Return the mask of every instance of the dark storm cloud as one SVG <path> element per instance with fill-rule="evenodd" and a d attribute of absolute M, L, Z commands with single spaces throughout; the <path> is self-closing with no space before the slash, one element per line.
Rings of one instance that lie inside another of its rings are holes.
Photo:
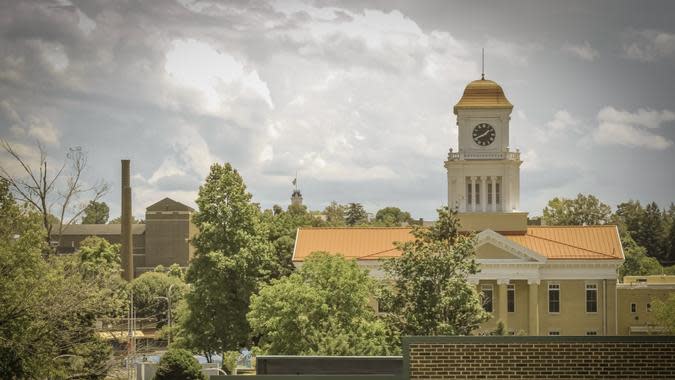
<path fill-rule="evenodd" d="M 512 148 L 521 148 L 526 159 L 522 174 L 522 207 L 537 213 L 551 197 L 590 191 L 612 203 L 626 197 L 672 202 L 675 178 L 668 164 L 675 162 L 674 125 L 666 112 L 675 112 L 673 67 L 675 35 L 672 3 L 598 2 L 444 2 L 378 1 L 302 2 L 106 1 L 4 2 L 0 7 L 0 136 L 29 149 L 35 140 L 46 141 L 52 157 L 61 157 L 68 146 L 81 145 L 90 153 L 89 181 L 103 177 L 116 187 L 121 157 L 133 159 L 136 213 L 166 195 L 190 203 L 213 161 L 230 161 L 241 171 L 257 201 L 267 208 L 274 203 L 287 203 L 291 179 L 299 170 L 305 202 L 317 209 L 332 201 L 361 201 L 371 210 L 397 204 L 419 217 L 431 217 L 447 196 L 443 160 L 449 147 L 456 147 L 456 125 L 451 110 L 467 82 L 478 77 L 480 48 L 487 47 L 487 76 L 500 82 L 515 107 L 512 123 Z M 663 120 L 657 128 L 646 127 L 642 109 L 657 112 Z M 118 191 L 113 191 L 107 199 L 116 214 Z"/>

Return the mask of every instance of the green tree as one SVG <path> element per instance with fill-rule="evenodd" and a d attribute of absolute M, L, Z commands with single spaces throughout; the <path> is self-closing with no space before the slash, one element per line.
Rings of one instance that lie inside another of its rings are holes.
<path fill-rule="evenodd" d="M 251 307 L 248 317 L 253 333 L 260 336 L 259 343 L 268 354 L 301 355 L 385 355 L 391 352 L 387 339 L 387 330 L 385 324 L 377 318 L 373 309 L 369 304 L 369 299 L 375 292 L 376 284 L 369 276 L 367 270 L 360 268 L 355 261 L 347 260 L 341 256 L 320 252 L 311 255 L 296 272 L 287 277 L 278 280 L 262 288 L 259 295 L 252 295 Z"/>
<path fill-rule="evenodd" d="M 410 223 L 412 220 L 410 213 L 402 211 L 399 207 L 386 207 L 385 208 L 378 210 L 376 214 L 375 219 L 377 225 L 388 226 L 400 226 L 406 223 Z"/>
<path fill-rule="evenodd" d="M 675 335 L 675 293 L 670 293 L 669 297 L 665 301 L 657 300 L 653 301 L 653 307 L 654 317 L 658 324 L 666 328 L 669 334 Z"/>
<path fill-rule="evenodd" d="M 326 223 L 330 226 L 345 226 L 345 206 L 339 204 L 335 201 L 332 201 L 324 210 L 324 214 L 326 218 Z"/>
<path fill-rule="evenodd" d="M 205 380 L 206 376 L 201 371 L 201 367 L 197 360 L 192 355 L 190 352 L 184 349 L 177 349 L 170 349 L 162 356 L 156 373 L 154 379 L 157 380 Z"/>
<path fill-rule="evenodd" d="M 166 324 L 168 320 L 168 311 L 169 303 L 171 306 L 171 313 L 174 315 L 180 300 L 182 299 L 187 289 L 185 284 L 180 278 L 163 273 L 157 272 L 146 272 L 133 280 L 130 284 L 130 289 L 133 293 L 134 297 L 134 305 L 136 309 L 138 317 L 152 317 L 157 320 L 159 328 Z"/>
<path fill-rule="evenodd" d="M 98 275 L 101 271 L 118 274 L 121 269 L 120 252 L 120 244 L 110 244 L 106 239 L 95 236 L 89 236 L 83 240 L 80 244 L 78 251 L 81 266 L 81 270 L 85 273 L 93 276 Z"/>
<path fill-rule="evenodd" d="M 84 215 L 82 219 L 82 224 L 106 224 L 109 218 L 109 208 L 107 204 L 103 202 L 90 201 L 88 205 L 84 208 Z"/>
<path fill-rule="evenodd" d="M 640 245 L 646 248 L 648 255 L 655 258 L 661 262 L 664 258 L 664 251 L 667 234 L 665 227 L 662 213 L 655 201 L 645 206 L 644 217 L 643 221 L 633 236 L 634 240 Z"/>
<path fill-rule="evenodd" d="M 664 262 L 666 262 L 670 265 L 675 265 L 675 205 L 671 204 L 669 214 L 668 212 L 667 217 L 669 222 L 668 233 L 664 246 L 666 249 L 667 254 L 664 255 Z"/>
<path fill-rule="evenodd" d="M 110 347 L 98 340 L 93 328 L 96 318 L 112 311 L 114 307 L 116 291 L 109 285 L 109 273 L 93 275 L 84 271 L 79 255 L 42 257 L 45 232 L 40 213 L 16 204 L 4 181 L 0 181 L 0 274 L 0 360 L 0 378 L 67 378 L 75 374 L 92 379 L 104 378 L 110 365 Z"/>
<path fill-rule="evenodd" d="M 349 203 L 346 208 L 345 213 L 345 223 L 350 226 L 365 224 L 368 222 L 368 215 L 366 211 L 363 206 L 359 203 Z"/>
<path fill-rule="evenodd" d="M 275 205 L 272 210 L 266 210 L 263 214 L 263 220 L 267 227 L 268 235 L 268 239 L 274 247 L 279 265 L 280 272 L 274 274 L 274 278 L 287 275 L 294 270 L 294 266 L 292 262 L 292 257 L 296 234 L 298 228 L 306 226 L 321 226 L 323 221 L 311 214 L 304 207 L 299 207 L 289 206 L 287 212 Z"/>
<path fill-rule="evenodd" d="M 269 242 L 265 224 L 261 222 L 259 207 L 251 202 L 251 196 L 238 172 L 229 164 L 213 164 L 205 182 L 200 188 L 197 200 L 198 210 L 192 218 L 200 233 L 192 241 L 197 251 L 186 274 L 186 281 L 193 286 L 186 296 L 188 311 L 182 318 L 183 341 L 191 347 L 207 354 L 238 349 L 241 344 L 246 344 L 249 336 L 249 326 L 245 316 L 249 308 L 250 296 L 280 271 L 273 246 Z"/>
<path fill-rule="evenodd" d="M 644 210 L 639 201 L 628 200 L 630 201 L 618 204 L 614 222 L 619 226 L 621 232 L 628 232 L 632 238 L 635 238 L 637 233 L 644 222 L 644 216 L 645 218 Z"/>
<path fill-rule="evenodd" d="M 415 226 L 411 232 L 415 239 L 409 242 L 395 244 L 402 253 L 400 257 L 386 261 L 383 266 L 393 287 L 385 289 L 382 302 L 389 311 L 388 319 L 400 331 L 401 335 L 469 335 L 479 324 L 487 319 L 488 315 L 483 309 L 475 286 L 468 283 L 467 276 L 478 273 L 478 265 L 475 260 L 473 237 L 459 233 L 459 222 L 455 211 L 450 211 L 446 207 L 438 210 L 438 221 L 430 228 Z"/>
<path fill-rule="evenodd" d="M 631 238 L 630 234 L 626 233 L 622 234 L 621 239 L 625 257 L 625 261 L 619 269 L 619 278 L 623 278 L 625 276 L 638 276 L 662 274 L 663 272 L 663 268 L 657 259 L 647 256 L 645 248 L 640 246 Z"/>
<path fill-rule="evenodd" d="M 549 201 L 547 206 L 543 211 L 542 221 L 547 225 L 597 225 L 606 224 L 610 221 L 611 213 L 611 208 L 592 195 L 588 195 L 578 194 L 575 199 L 559 198 L 555 198 Z"/>

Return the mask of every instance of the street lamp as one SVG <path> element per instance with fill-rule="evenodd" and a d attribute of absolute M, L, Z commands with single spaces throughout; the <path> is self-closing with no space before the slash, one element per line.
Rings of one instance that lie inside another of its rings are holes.
<path fill-rule="evenodd" d="M 169 329 L 168 336 L 168 346 L 170 346 L 171 342 L 171 332 L 172 334 L 171 327 L 172 327 L 171 320 L 171 291 L 173 287 L 176 284 L 171 284 L 167 291 L 167 296 L 157 296 L 154 298 L 165 299 L 167 302 L 168 310 L 167 317 Z"/>

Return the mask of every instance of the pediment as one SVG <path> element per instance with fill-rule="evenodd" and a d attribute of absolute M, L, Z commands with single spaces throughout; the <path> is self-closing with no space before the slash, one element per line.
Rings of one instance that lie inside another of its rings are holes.
<path fill-rule="evenodd" d="M 506 238 L 497 232 L 490 230 L 485 230 L 476 235 L 476 257 L 478 261 L 489 262 L 493 262 L 497 261 L 504 262 L 538 262 L 542 263 L 547 261 L 546 257 L 539 254 Z"/>

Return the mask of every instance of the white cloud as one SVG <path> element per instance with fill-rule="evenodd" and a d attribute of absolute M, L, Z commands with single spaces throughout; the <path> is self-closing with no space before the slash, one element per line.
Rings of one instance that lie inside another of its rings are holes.
<path fill-rule="evenodd" d="M 571 115 L 571 113 L 563 109 L 555 112 L 553 119 L 547 122 L 544 126 L 536 127 L 536 136 L 540 141 L 547 142 L 553 139 L 566 135 L 579 133 L 580 131 L 579 127 L 580 121 Z"/>
<path fill-rule="evenodd" d="M 653 30 L 645 30 L 641 31 L 630 33 L 628 41 L 624 43 L 623 48 L 625 56 L 629 58 L 644 62 L 650 62 L 655 61 L 660 58 L 671 57 L 675 55 L 675 34 Z"/>
<path fill-rule="evenodd" d="M 53 42 L 49 42 L 42 40 L 32 40 L 33 44 L 39 52 L 43 60 L 48 63 L 52 70 L 59 72 L 64 71 L 69 65 L 69 59 L 62 44 Z"/>
<path fill-rule="evenodd" d="M 232 55 L 218 51 L 208 44 L 192 39 L 186 40 L 175 40 L 170 51 L 166 55 L 165 71 L 177 84 L 195 89 L 203 96 L 206 110 L 213 112 L 218 112 L 229 102 L 239 97 L 257 97 L 263 100 L 270 108 L 274 109 L 269 88 L 265 82 L 261 80 L 257 70 L 246 66 Z"/>
<path fill-rule="evenodd" d="M 673 141 L 669 140 L 664 137 L 653 132 L 654 129 L 658 129 L 664 124 L 670 122 L 675 121 L 675 113 L 667 110 L 660 111 L 645 109 L 640 109 L 636 112 L 632 113 L 624 110 L 618 110 L 613 107 L 609 106 L 602 109 L 597 116 L 598 122 L 598 126 L 593 135 L 593 140 L 597 143 L 603 145 L 620 145 L 634 147 L 639 147 L 656 150 L 663 150 L 673 146 Z"/>
<path fill-rule="evenodd" d="M 563 45 L 562 50 L 583 60 L 591 62 L 595 61 L 599 56 L 598 51 L 591 47 L 590 43 L 588 41 L 584 41 L 584 44 L 578 45 L 567 43 Z"/>

